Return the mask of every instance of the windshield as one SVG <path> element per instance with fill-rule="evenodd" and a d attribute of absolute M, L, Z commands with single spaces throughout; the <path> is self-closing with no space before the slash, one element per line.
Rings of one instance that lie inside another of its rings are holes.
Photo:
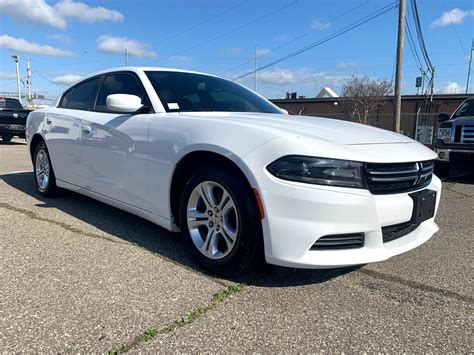
<path fill-rule="evenodd" d="M 255 94 L 251 91 L 237 84 L 227 80 L 215 77 L 199 74 L 181 72 L 153 71 L 148 71 L 146 74 L 158 95 L 164 107 L 167 112 L 188 112 L 209 111 L 232 112 L 252 112 L 282 114 L 273 104 Z"/>
<path fill-rule="evenodd" d="M 453 118 L 457 118 L 467 116 L 474 116 L 474 99 L 472 99 L 465 101 L 458 109 L 455 113 L 454 112 Z"/>
<path fill-rule="evenodd" d="M 0 109 L 8 109 L 21 110 L 22 108 L 22 106 L 18 100 L 14 99 L 4 98 L 0 98 Z"/>

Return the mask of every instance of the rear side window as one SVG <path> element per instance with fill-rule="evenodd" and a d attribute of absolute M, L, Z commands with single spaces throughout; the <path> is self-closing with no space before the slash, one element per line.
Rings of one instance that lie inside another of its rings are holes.
<path fill-rule="evenodd" d="M 59 105 L 59 107 L 63 108 L 67 108 L 67 106 L 70 100 L 72 93 L 73 89 L 68 90 L 63 96 Z"/>
<path fill-rule="evenodd" d="M 137 96 L 141 98 L 143 104 L 147 105 L 147 102 L 144 91 L 141 85 L 137 79 L 133 76 L 129 74 L 121 73 L 116 73 L 118 74 L 107 75 L 99 91 L 99 92 L 96 104 L 95 111 L 106 112 L 110 112 L 106 105 L 106 99 L 108 95 L 115 94 L 129 94 Z"/>
<path fill-rule="evenodd" d="M 71 109 L 84 110 L 89 110 L 92 106 L 93 102 L 95 99 L 97 91 L 97 86 L 99 82 L 99 78 L 94 78 L 78 85 L 73 88 L 70 95 L 67 93 L 63 99 L 61 106 L 67 108 Z M 67 103 L 65 102 L 67 99 Z"/>

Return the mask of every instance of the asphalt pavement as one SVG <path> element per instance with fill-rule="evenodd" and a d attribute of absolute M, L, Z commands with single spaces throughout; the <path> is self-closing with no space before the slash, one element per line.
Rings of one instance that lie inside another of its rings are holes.
<path fill-rule="evenodd" d="M 3 352 L 108 352 L 306 352 L 440 352 L 473 353 L 473 285 L 474 177 L 461 175 L 444 182 L 441 204 L 437 220 L 441 231 L 419 248 L 384 262 L 344 270 L 298 270 L 268 267 L 244 278 L 228 280 L 207 275 L 192 259 L 180 234 L 172 233 L 132 215 L 88 198 L 66 191 L 55 199 L 43 199 L 34 190 L 31 162 L 24 141 L 17 140 L 9 144 L 0 141 L 0 348 Z"/>

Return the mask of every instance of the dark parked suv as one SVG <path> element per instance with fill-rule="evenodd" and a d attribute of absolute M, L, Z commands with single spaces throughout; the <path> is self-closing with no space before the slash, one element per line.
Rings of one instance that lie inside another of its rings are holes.
<path fill-rule="evenodd" d="M 438 158 L 435 163 L 436 174 L 440 177 L 448 177 L 452 168 L 474 171 L 474 98 L 469 98 L 462 103 L 455 112 L 451 115 L 444 113 L 439 114 L 438 122 L 440 122 L 435 143 L 435 150 L 438 154 Z"/>

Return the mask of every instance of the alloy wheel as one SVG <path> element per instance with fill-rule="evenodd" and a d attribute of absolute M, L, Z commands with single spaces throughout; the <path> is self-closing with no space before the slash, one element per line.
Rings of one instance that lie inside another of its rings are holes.
<path fill-rule="evenodd" d="M 238 213 L 234 202 L 229 192 L 221 185 L 212 181 L 204 181 L 197 185 L 192 192 L 189 198 L 187 208 L 187 226 L 193 242 L 196 247 L 202 254 L 211 259 L 221 259 L 227 256 L 233 249 L 235 245 L 239 229 L 238 220 Z"/>

